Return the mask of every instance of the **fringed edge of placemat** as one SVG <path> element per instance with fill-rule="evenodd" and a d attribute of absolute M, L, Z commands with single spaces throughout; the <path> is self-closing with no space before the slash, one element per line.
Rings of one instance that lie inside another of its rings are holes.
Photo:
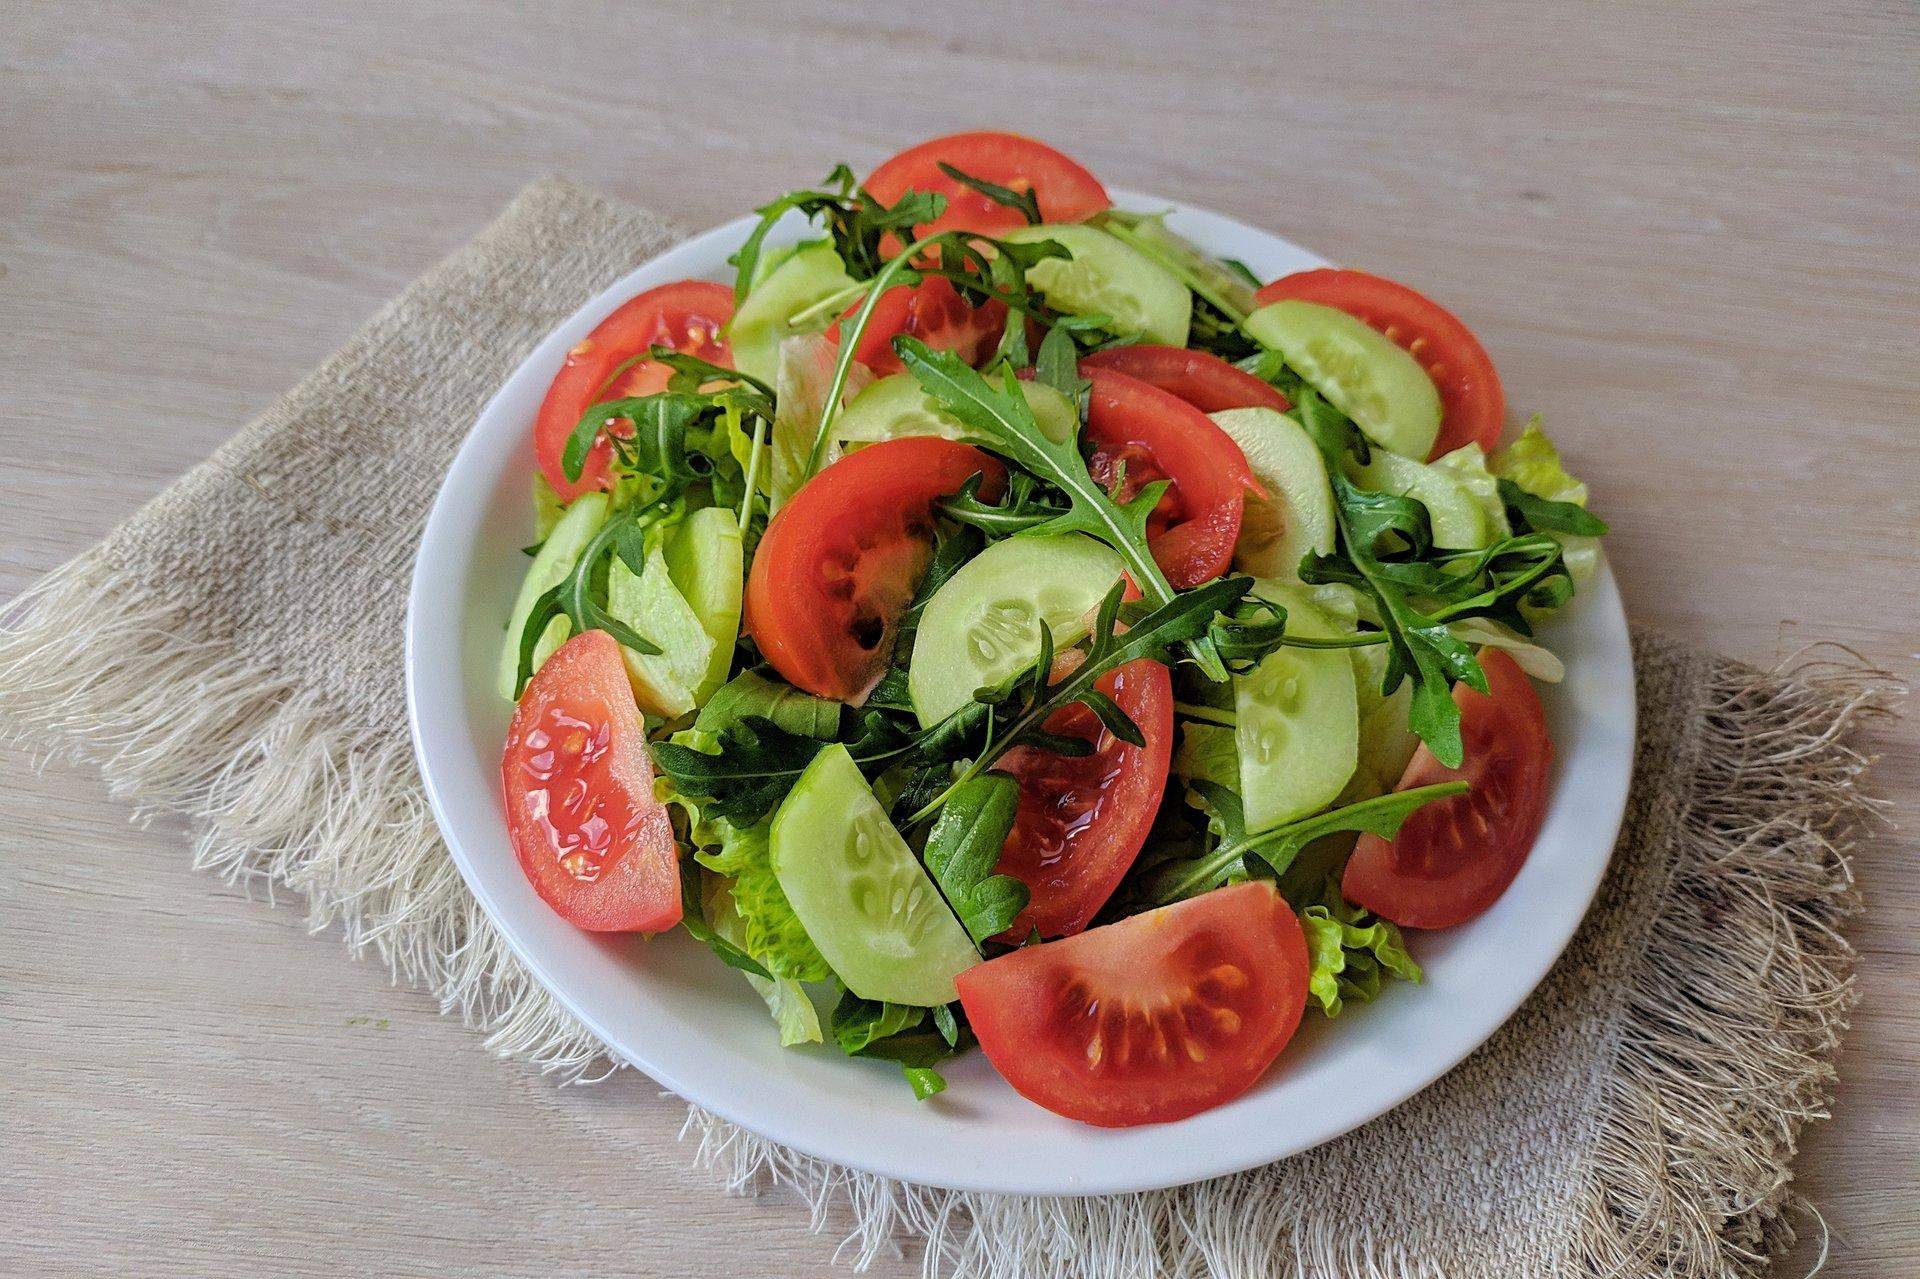
<path fill-rule="evenodd" d="M 1880 808 L 1860 787 L 1872 759 L 1850 742 L 1862 720 L 1886 714 L 1901 690 L 1888 673 L 1872 669 L 1851 650 L 1828 644 L 1832 658 L 1807 650 L 1771 673 L 1723 659 L 1712 661 L 1693 766 L 1695 790 L 1683 812 L 1682 859 L 1671 868 L 1643 961 L 1634 967 L 1616 1069 L 1607 1072 L 1599 1137 L 1572 1247 L 1582 1275 L 1675 1277 L 1765 1276 L 1795 1241 L 1794 1216 L 1812 1209 L 1790 1188 L 1792 1159 L 1804 1124 L 1827 1115 L 1839 1042 L 1856 999 L 1853 949 L 1841 930 L 1862 907 L 1845 847 L 1851 835 Z"/>
<path fill-rule="evenodd" d="M 287 680 L 239 661 L 228 641 L 204 638 L 189 608 L 145 591 L 94 549 L 50 573 L 0 611 L 0 740 L 33 750 L 40 768 L 57 761 L 93 764 L 140 821 L 163 813 L 187 819 L 194 831 L 194 867 L 269 896 L 282 889 L 305 897 L 312 932 L 338 925 L 351 952 L 383 961 L 393 979 L 429 989 L 444 1012 L 483 1032 L 488 1050 L 573 1080 L 610 1067 L 608 1051 L 529 974 L 475 900 L 447 853 L 421 787 L 408 735 L 396 725 L 375 733 L 344 730 L 345 718 Z"/>

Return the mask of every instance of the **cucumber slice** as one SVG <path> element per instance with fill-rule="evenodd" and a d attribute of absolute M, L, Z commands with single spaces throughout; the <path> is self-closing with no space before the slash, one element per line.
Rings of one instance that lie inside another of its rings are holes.
<path fill-rule="evenodd" d="M 1056 309 L 1074 315 L 1107 317 L 1119 334 L 1138 335 L 1149 342 L 1185 347 L 1192 313 L 1192 294 L 1170 271 L 1108 233 L 1084 224 L 1066 223 L 1020 227 L 1006 233 L 1003 238 L 1018 243 L 1054 240 L 1071 252 L 1071 259 L 1049 259 L 1036 264 L 1027 274 L 1028 282 Z"/>
<path fill-rule="evenodd" d="M 785 337 L 826 329 L 838 316 L 838 311 L 823 312 L 811 323 L 795 328 L 788 323 L 795 314 L 854 284 L 832 246 L 824 241 L 800 246 L 774 265 L 753 287 L 725 328 L 735 368 L 771 385 L 778 374 L 778 345 Z"/>
<path fill-rule="evenodd" d="M 775 875 L 806 932 L 845 986 L 860 998 L 920 1006 L 937 1006 L 955 1000 L 954 976 L 981 961 L 973 943 L 908 845 L 888 818 L 844 746 L 836 743 L 818 752 L 774 815 L 771 830 L 771 859 Z"/>
<path fill-rule="evenodd" d="M 737 519 L 732 510 L 710 506 L 690 513 L 667 540 L 663 551 L 667 573 L 713 643 L 705 672 L 691 689 L 695 705 L 702 705 L 728 680 L 741 620 L 744 576 L 744 549 Z"/>
<path fill-rule="evenodd" d="M 660 648 L 660 654 L 642 654 L 623 647 L 622 654 L 637 702 L 644 711 L 664 719 L 674 719 L 696 709 L 694 690 L 706 676 L 715 644 L 695 611 L 675 586 L 662 551 L 657 547 L 648 554 L 642 574 L 634 574 L 622 559 L 614 558 L 608 574 L 608 612 Z"/>
<path fill-rule="evenodd" d="M 1411 355 L 1365 323 L 1337 309 L 1295 299 L 1285 299 L 1256 310 L 1243 324 L 1245 332 L 1263 345 L 1279 351 L 1289 366 L 1351 419 L 1378 445 L 1403 456 L 1425 460 L 1437 438 L 1442 409 L 1436 385 Z"/>
<path fill-rule="evenodd" d="M 1253 673 L 1235 678 L 1236 742 L 1247 831 L 1259 831 L 1314 812 L 1336 799 L 1357 766 L 1359 713 L 1353 662 L 1347 650 L 1282 648 L 1269 655 Z M 1253 592 L 1288 609 L 1288 631 L 1309 638 L 1334 638 L 1342 631 L 1303 588 L 1261 581 Z"/>
<path fill-rule="evenodd" d="M 1009 538 L 991 545 L 957 571 L 928 601 L 917 628 L 908 671 L 909 696 L 922 726 L 931 725 L 967 703 L 978 688 L 997 683 L 1031 663 L 1039 656 L 1041 620 L 1051 629 L 1057 647 L 1082 639 L 1090 627 L 1090 615 L 1125 569 L 1119 554 L 1085 535 L 1069 535 Z"/>
<path fill-rule="evenodd" d="M 967 434 L 964 427 L 925 394 L 911 374 L 899 373 L 877 380 L 848 402 L 836 419 L 832 430 L 838 444 L 863 444 L 910 436 L 938 436 L 957 440 Z M 1055 389 L 1035 381 L 1021 381 L 1020 387 L 1042 430 L 1057 440 L 1071 439 L 1079 426 L 1076 407 Z"/>
<path fill-rule="evenodd" d="M 1209 416 L 1241 447 L 1255 478 L 1265 491 L 1265 497 L 1247 493 L 1234 560 L 1237 567 L 1257 577 L 1296 581 L 1300 563 L 1309 552 L 1331 554 L 1335 546 L 1336 523 L 1332 494 L 1324 457 L 1297 421 L 1273 409 L 1255 407 L 1220 411 Z"/>
<path fill-rule="evenodd" d="M 537 600 L 567 577 L 580 555 L 605 519 L 609 500 L 604 493 L 594 492 L 579 497 L 563 512 L 542 543 L 524 577 L 510 617 L 497 674 L 496 687 L 505 701 L 515 701 L 522 632 Z M 566 637 L 565 621 L 556 617 L 543 632 L 535 657 L 535 670 Z"/>
<path fill-rule="evenodd" d="M 1414 497 L 1429 510 L 1435 546 L 1449 549 L 1475 549 L 1489 544 L 1491 531 L 1484 507 L 1464 482 L 1445 471 L 1389 452 L 1375 450 L 1367 466 L 1349 462 L 1346 469 L 1355 483 L 1366 489 Z"/>

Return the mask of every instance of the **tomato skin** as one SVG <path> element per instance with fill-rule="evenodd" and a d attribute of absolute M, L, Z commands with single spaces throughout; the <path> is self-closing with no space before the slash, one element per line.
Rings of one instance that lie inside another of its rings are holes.
<path fill-rule="evenodd" d="M 1242 407 L 1266 407 L 1285 412 L 1291 403 L 1272 385 L 1207 352 L 1152 344 L 1114 346 L 1085 355 L 1081 365 L 1108 369 L 1139 379 L 1179 397 L 1207 414 Z"/>
<path fill-rule="evenodd" d="M 1151 830 L 1168 777 L 1173 731 L 1173 697 L 1168 667 L 1150 659 L 1137 659 L 1113 670 L 1095 682 L 1138 726 L 1147 745 L 1137 748 L 1112 736 L 1092 712 L 1077 702 L 1052 714 L 1044 726 L 1047 732 L 1095 742 L 1093 754 L 1073 758 L 1027 745 L 1013 748 L 996 767 L 1021 781 L 1019 809 L 995 870 L 1023 880 L 1033 892 L 1030 901 L 1001 939 L 1015 945 L 1034 929 L 1047 938 L 1082 932 L 1131 866 Z"/>
<path fill-rule="evenodd" d="M 1112 205 L 1107 192 L 1091 173 L 1066 155 L 1036 140 L 1004 132 L 978 131 L 932 139 L 897 154 L 876 168 L 863 185 L 881 203 L 892 206 L 908 189 L 940 193 L 948 198 L 947 208 L 937 220 L 914 228 L 918 237 L 952 229 L 992 235 L 1026 223 L 1021 214 L 953 180 L 937 167 L 943 161 L 974 177 L 1011 189 L 1034 191 L 1044 222 L 1079 222 Z M 886 251 L 897 252 L 900 246 L 892 243 Z"/>
<path fill-rule="evenodd" d="M 1237 444 L 1199 409 L 1167 391 L 1117 371 L 1081 361 L 1080 374 L 1091 382 L 1086 436 L 1095 446 L 1088 468 L 1095 481 L 1110 487 L 1123 461 L 1126 473 L 1121 496 L 1127 499 L 1153 480 L 1168 479 L 1172 483 L 1148 523 L 1149 545 L 1159 566 L 1176 589 L 1192 588 L 1221 575 L 1229 567 L 1242 516 L 1245 490 L 1253 483 L 1247 460 Z"/>
<path fill-rule="evenodd" d="M 882 294 L 853 354 L 879 376 L 903 372 L 905 367 L 891 345 L 893 337 L 903 334 L 918 338 L 933 350 L 952 350 L 970 365 L 976 365 L 995 348 L 1005 323 L 1006 305 L 995 298 L 976 308 L 970 305 L 949 280 L 930 276 L 917 285 L 896 285 Z M 837 343 L 842 324 L 849 324 L 863 304 L 864 299 L 852 305 L 828 333 Z"/>
<path fill-rule="evenodd" d="M 1489 681 L 1490 696 L 1458 683 L 1453 694 L 1461 710 L 1465 757 L 1461 769 L 1445 768 L 1422 744 L 1399 781 L 1397 791 L 1461 778 L 1471 782 L 1471 791 L 1426 805 L 1409 816 L 1392 842 L 1372 834 L 1361 836 L 1343 874 L 1342 890 L 1347 899 L 1407 928 L 1446 928 L 1479 915 L 1503 894 L 1524 864 L 1544 819 L 1551 751 L 1544 712 L 1530 680 L 1504 651 L 1484 647 L 1477 655 Z"/>
<path fill-rule="evenodd" d="M 1125 1127 L 1180 1119 L 1225 1103 L 1249 1089 L 1271 1065 L 1299 1025 L 1306 1001 L 1309 967 L 1303 932 L 1291 908 L 1269 882 L 1248 881 L 1067 938 L 1019 949 L 964 971 L 955 981 L 964 1010 L 986 1056 L 1020 1094 L 1056 1114 L 1102 1127 Z"/>
<path fill-rule="evenodd" d="M 573 637 L 548 659 L 525 689 L 510 726 L 501 765 L 506 812 L 513 852 L 538 895 L 569 923 L 586 930 L 607 932 L 660 931 L 677 925 L 683 912 L 676 850 L 668 812 L 653 796 L 653 772 L 644 731 L 616 640 L 597 629 Z"/>
<path fill-rule="evenodd" d="M 957 491 L 968 478 L 980 474 L 982 495 L 992 501 L 1005 487 L 1002 463 L 970 446 L 937 437 L 909 437 L 875 443 L 846 455 L 811 478 L 772 518 L 756 550 L 745 589 L 745 623 L 764 656 L 792 685 L 819 696 L 859 704 L 885 671 L 899 614 L 908 605 L 931 554 L 932 501 Z"/>
<path fill-rule="evenodd" d="M 567 480 L 561 462 L 566 442 L 581 418 L 593 404 L 616 397 L 649 395 L 665 389 L 671 371 L 659 363 L 647 360 L 626 370 L 610 385 L 622 363 L 656 345 L 665 345 L 730 368 L 732 355 L 720 332 L 733 313 L 733 289 L 714 282 L 688 280 L 662 286 L 631 298 L 607 317 L 571 352 L 550 386 L 535 421 L 535 451 L 542 473 L 564 502 L 608 485 L 611 447 L 603 438 L 591 450 L 578 481 Z"/>
<path fill-rule="evenodd" d="M 1257 305 L 1293 298 L 1341 309 L 1378 331 L 1414 356 L 1433 379 L 1442 401 L 1442 425 L 1429 456 L 1433 458 L 1475 441 L 1490 453 L 1500 442 L 1506 411 L 1504 390 L 1491 358 L 1469 329 L 1453 314 L 1409 287 L 1357 270 L 1323 268 L 1290 275 L 1265 286 L 1256 293 Z"/>

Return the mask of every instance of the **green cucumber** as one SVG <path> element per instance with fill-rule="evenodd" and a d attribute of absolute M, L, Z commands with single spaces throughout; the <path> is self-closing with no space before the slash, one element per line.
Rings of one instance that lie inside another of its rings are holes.
<path fill-rule="evenodd" d="M 1246 333 L 1264 346 L 1277 350 L 1292 369 L 1358 425 L 1368 438 L 1392 452 L 1423 461 L 1428 455 L 1440 429 L 1441 409 L 1439 394 L 1430 376 L 1410 354 L 1362 321 L 1335 308 L 1287 298 L 1257 310 L 1241 325 Z"/>
<path fill-rule="evenodd" d="M 1005 233 L 1004 240 L 1021 243 L 1055 240 L 1070 252 L 1071 259 L 1044 259 L 1027 272 L 1027 281 L 1053 308 L 1072 315 L 1106 317 L 1116 332 L 1156 343 L 1185 347 L 1192 313 L 1192 295 L 1186 286 L 1164 267 L 1107 232 L 1085 224 L 1065 223 L 1021 227 Z"/>
<path fill-rule="evenodd" d="M 775 263 L 754 285 L 725 328 L 735 368 L 771 385 L 778 373 L 778 346 L 785 337 L 826 329 L 839 315 L 841 308 L 824 311 L 811 323 L 794 328 L 789 322 L 796 314 L 855 284 L 831 244 L 823 241 L 800 246 Z"/>
<path fill-rule="evenodd" d="M 1430 514 L 1434 544 L 1445 549 L 1475 549 L 1489 544 L 1492 530 L 1483 505 L 1462 480 L 1444 470 L 1384 451 L 1374 451 L 1367 465 L 1349 462 L 1347 469 L 1350 478 L 1362 488 L 1411 497 L 1421 502 Z"/>
<path fill-rule="evenodd" d="M 911 374 L 899 373 L 875 381 L 846 404 L 832 426 L 838 444 L 864 444 L 911 436 L 938 436 L 957 440 L 967 434 L 963 425 L 927 397 Z M 1020 387 L 1041 428 L 1052 438 L 1070 439 L 1080 426 L 1074 405 L 1056 390 L 1035 380 L 1021 381 Z"/>
<path fill-rule="evenodd" d="M 1247 831 L 1258 832 L 1316 811 L 1337 798 L 1357 766 L 1359 713 L 1354 664 L 1347 649 L 1318 650 L 1286 647 L 1269 654 L 1252 673 L 1235 677 L 1235 737 Z M 1307 638 L 1335 638 L 1344 632 L 1303 588 L 1260 581 L 1253 593 L 1287 609 L 1287 632 Z"/>
<path fill-rule="evenodd" d="M 1074 643 L 1088 633 L 1091 613 L 1125 570 L 1119 554 L 1085 535 L 1069 534 L 1056 536 L 1014 537 L 993 544 L 965 564 L 932 595 L 920 617 L 908 671 L 909 698 L 922 725 L 931 725 L 969 702 L 978 688 L 995 684 L 1033 663 L 1040 650 L 1040 624 L 1044 619 L 1058 647 Z"/>
<path fill-rule="evenodd" d="M 1335 546 L 1336 521 L 1331 488 L 1323 455 L 1299 423 L 1282 413 L 1264 406 L 1224 410 L 1209 416 L 1239 445 L 1265 496 L 1247 493 L 1235 555 L 1235 566 L 1257 577 L 1296 581 L 1301 561 L 1308 553 L 1331 554 Z"/>
<path fill-rule="evenodd" d="M 954 976 L 981 961 L 971 939 L 875 797 L 844 745 L 835 743 L 818 752 L 772 818 L 771 859 L 775 875 L 806 932 L 847 989 L 863 999 L 935 1007 L 955 1000 Z"/>
<path fill-rule="evenodd" d="M 643 573 L 635 574 L 621 558 L 615 556 L 608 573 L 608 613 L 660 648 L 659 654 L 642 654 L 623 646 L 622 654 L 638 705 L 646 712 L 664 719 L 674 719 L 693 711 L 697 703 L 693 690 L 706 678 L 715 644 L 696 612 L 675 586 L 662 551 L 656 547 L 646 556 Z"/>
<path fill-rule="evenodd" d="M 566 508 L 543 541 L 523 579 L 510 619 L 497 673 L 496 688 L 508 702 L 516 701 L 521 637 L 538 598 L 563 581 L 605 519 L 609 502 L 605 493 L 595 492 L 582 495 Z M 567 636 L 565 618 L 555 618 L 543 632 L 534 662 L 535 670 Z"/>
<path fill-rule="evenodd" d="M 704 674 L 695 683 L 691 691 L 695 705 L 703 705 L 728 679 L 741 622 L 744 573 L 744 548 L 737 517 L 729 508 L 709 507 L 689 513 L 667 539 L 664 548 L 665 566 L 674 585 L 713 642 Z"/>

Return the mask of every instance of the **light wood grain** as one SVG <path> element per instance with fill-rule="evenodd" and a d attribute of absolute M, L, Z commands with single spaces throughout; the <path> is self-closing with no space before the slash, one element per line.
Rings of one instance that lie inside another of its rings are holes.
<path fill-rule="evenodd" d="M 1264 6 L 992 3 L 923 13 L 918 6 L 328 5 L 280 1 L 181 5 L 9 4 L 0 21 L 0 598 L 91 542 L 272 400 L 406 281 L 467 238 L 526 180 L 555 171 L 656 206 L 696 229 L 847 160 L 859 167 L 924 136 L 982 123 L 1037 132 L 1073 152 L 1114 185 L 1175 192 L 1427 289 L 1464 315 L 1496 356 L 1517 412 L 1543 411 L 1615 528 L 1611 550 L 1634 618 L 1763 663 L 1831 638 L 1911 681 L 1916 672 L 1915 552 L 1920 535 L 1920 178 L 1920 12 L 1909 3 Z M 10 1273 L 568 1273 L 828 1275 L 831 1250 L 794 1207 L 726 1201 L 688 1167 L 673 1104 L 636 1076 L 568 1090 L 486 1057 L 459 1026 L 279 910 L 190 873 L 177 826 L 131 827 L 90 776 L 7 753 L 0 797 L 1 1272 Z M 1830 1275 L 1874 1278 L 1920 1272 L 1920 888 L 1914 869 L 1920 755 L 1911 726 L 1883 729 L 1877 786 L 1903 830 L 1873 834 L 1857 864 L 1872 910 L 1858 931 L 1863 992 L 1832 1122 L 1811 1132 L 1798 1171 L 1835 1231 Z"/>

